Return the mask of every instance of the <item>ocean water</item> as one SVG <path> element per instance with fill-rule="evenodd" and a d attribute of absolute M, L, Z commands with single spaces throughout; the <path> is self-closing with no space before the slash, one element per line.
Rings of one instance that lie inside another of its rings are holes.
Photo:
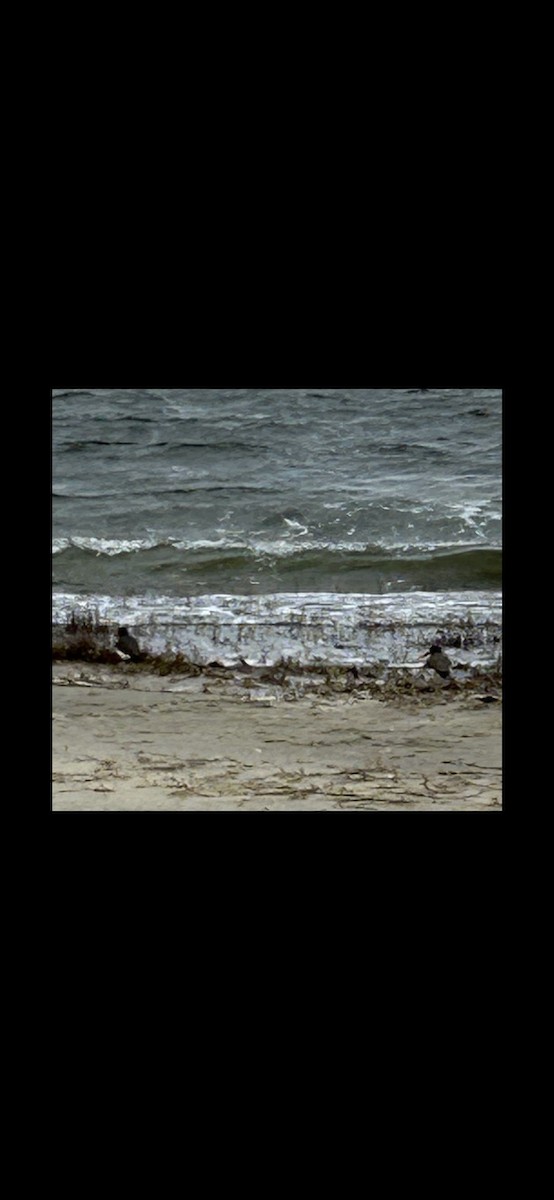
<path fill-rule="evenodd" d="M 61 625 L 72 611 L 96 610 L 108 623 L 129 625 L 149 650 L 171 646 L 199 659 L 233 660 L 239 652 L 255 661 L 272 661 L 281 654 L 316 660 L 355 661 L 417 653 L 430 634 L 452 637 L 465 629 L 466 654 L 489 660 L 499 654 L 502 522 L 501 489 L 502 398 L 500 390 L 412 389 L 228 390 L 206 389 L 54 389 L 52 395 L 53 447 L 52 551 L 54 621 Z"/>

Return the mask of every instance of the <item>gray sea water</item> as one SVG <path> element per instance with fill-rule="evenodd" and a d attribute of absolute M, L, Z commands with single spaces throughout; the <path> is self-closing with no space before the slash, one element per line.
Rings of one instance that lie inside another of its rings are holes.
<path fill-rule="evenodd" d="M 304 627 L 295 651 L 313 655 L 315 642 L 305 632 L 310 620 L 319 626 L 317 654 L 368 653 L 362 637 L 374 610 L 396 630 L 406 651 L 405 630 L 430 603 L 438 613 L 481 614 L 486 626 L 500 624 L 502 511 L 501 486 L 501 391 L 492 389 L 288 389 L 61 389 L 52 390 L 53 478 L 52 527 L 54 620 L 63 621 L 70 610 L 96 608 L 109 621 L 126 621 L 149 643 L 194 644 L 200 657 L 210 652 L 204 636 L 195 634 L 199 612 L 213 622 L 213 644 L 232 655 L 238 638 L 250 627 L 250 654 L 263 658 L 291 647 L 291 626 Z M 338 632 L 341 615 L 349 617 L 346 643 Z"/>

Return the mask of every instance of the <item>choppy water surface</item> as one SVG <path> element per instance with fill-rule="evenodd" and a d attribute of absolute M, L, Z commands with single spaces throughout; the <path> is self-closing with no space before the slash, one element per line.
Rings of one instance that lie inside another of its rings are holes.
<path fill-rule="evenodd" d="M 405 596 L 404 621 L 416 594 L 483 594 L 498 606 L 501 580 L 501 392 L 496 390 L 412 389 L 300 390 L 58 389 L 53 391 L 53 583 L 55 612 L 74 600 L 107 603 L 114 612 L 135 602 L 159 621 L 170 603 L 186 605 L 192 598 L 249 597 L 262 614 L 265 596 L 293 595 L 300 611 L 305 597 L 362 596 Z"/>

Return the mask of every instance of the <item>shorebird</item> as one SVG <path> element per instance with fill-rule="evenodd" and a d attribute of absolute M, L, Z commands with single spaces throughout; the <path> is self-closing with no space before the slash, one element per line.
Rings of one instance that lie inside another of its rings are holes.
<path fill-rule="evenodd" d="M 434 669 L 441 678 L 449 678 L 451 664 L 449 659 L 442 651 L 440 645 L 435 643 L 431 647 L 429 657 L 426 661 L 425 666 Z"/>
<path fill-rule="evenodd" d="M 130 657 L 132 661 L 139 661 L 141 656 L 138 643 L 134 637 L 128 633 L 127 627 L 120 627 L 118 630 L 118 639 L 116 643 L 116 650 Z"/>

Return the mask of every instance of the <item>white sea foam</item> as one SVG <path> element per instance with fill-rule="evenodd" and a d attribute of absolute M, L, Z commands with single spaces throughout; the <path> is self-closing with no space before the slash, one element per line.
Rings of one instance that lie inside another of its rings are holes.
<path fill-rule="evenodd" d="M 122 597 L 62 595 L 53 596 L 53 624 L 64 627 L 74 615 L 96 613 L 98 621 L 114 628 L 122 624 L 130 628 L 144 649 L 152 653 L 180 652 L 193 661 L 204 663 L 214 660 L 229 664 L 236 663 L 241 655 L 253 663 L 271 664 L 284 657 L 304 663 L 385 663 L 390 666 L 420 659 L 437 636 L 459 633 L 468 639 L 466 647 L 449 651 L 455 662 L 493 664 L 501 651 L 501 595 L 497 592 L 433 593 L 415 592 L 384 595 L 317 593 L 285 593 L 250 596 L 208 595 L 179 599 L 148 596 Z"/>
<path fill-rule="evenodd" d="M 235 538 L 224 536 L 215 539 L 201 538 L 189 540 L 172 537 L 159 538 L 154 535 L 148 538 L 130 539 L 115 539 L 96 537 L 66 537 L 54 538 L 52 542 L 52 554 L 56 555 L 72 547 L 109 556 L 147 551 L 160 547 L 171 547 L 178 551 L 184 552 L 225 550 L 251 552 L 257 555 L 282 557 L 320 551 L 336 552 L 381 553 L 385 555 L 399 551 L 404 553 L 427 554 L 434 552 L 448 553 L 483 548 L 482 542 L 462 537 L 458 540 L 440 541 L 387 541 L 381 539 L 371 543 L 360 540 L 305 539 L 306 527 L 297 526 L 299 530 L 278 538 Z M 295 526 L 297 522 L 286 522 Z"/>
<path fill-rule="evenodd" d="M 52 553 L 56 554 L 72 547 L 110 556 L 150 549 L 161 543 L 156 538 L 127 540 L 76 536 L 65 538 L 57 538 L 52 541 Z"/>

